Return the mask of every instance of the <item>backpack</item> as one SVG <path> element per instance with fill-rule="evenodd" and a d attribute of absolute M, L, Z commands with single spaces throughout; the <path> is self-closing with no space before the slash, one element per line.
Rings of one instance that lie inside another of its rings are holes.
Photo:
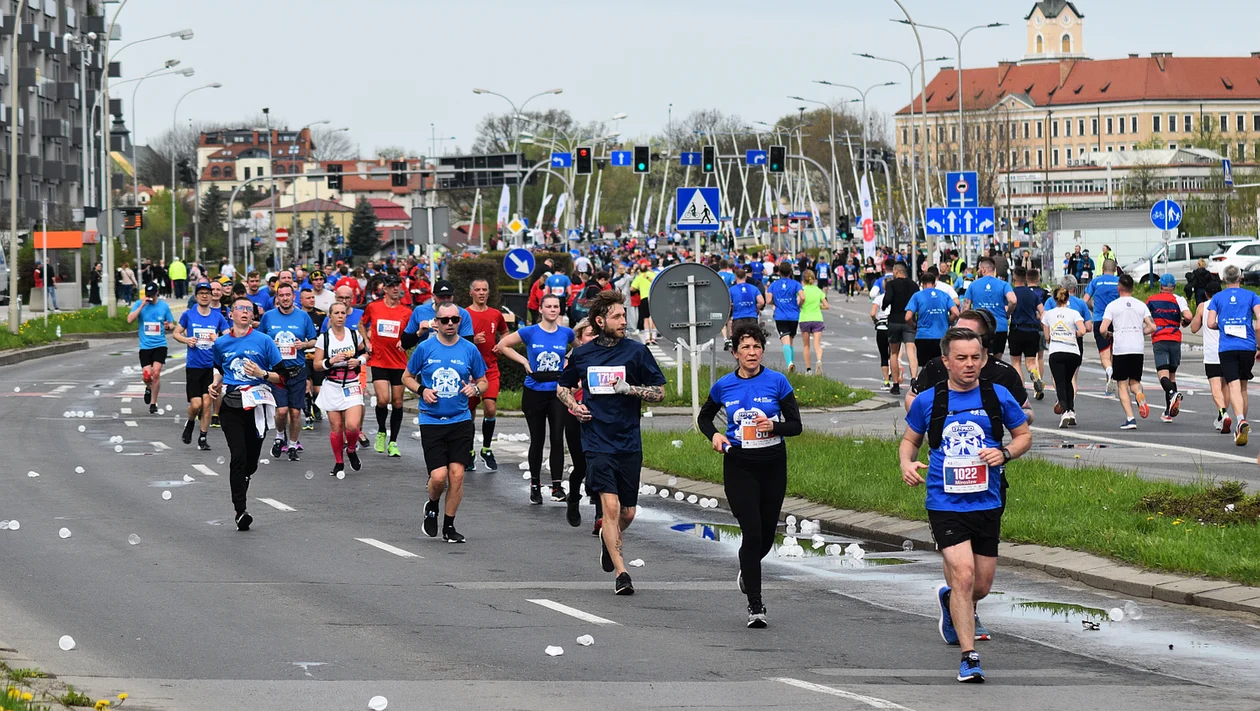
<path fill-rule="evenodd" d="M 345 328 L 350 335 L 356 358 L 361 353 L 361 347 L 359 341 L 357 329 Z M 327 359 L 330 348 L 330 330 L 326 330 L 321 334 L 322 338 L 322 350 L 324 350 Z"/>
<path fill-rule="evenodd" d="M 948 380 L 935 385 L 933 405 L 928 430 L 929 447 L 937 450 L 941 445 L 945 421 L 950 413 L 948 404 L 949 392 Z M 990 421 L 992 438 L 1001 445 L 1004 434 L 1001 403 L 991 382 L 982 378 L 979 382 L 982 405 Z"/>

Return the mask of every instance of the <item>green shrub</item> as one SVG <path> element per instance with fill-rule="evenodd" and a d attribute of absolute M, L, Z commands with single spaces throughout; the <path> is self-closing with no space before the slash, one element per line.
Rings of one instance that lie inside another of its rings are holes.
<path fill-rule="evenodd" d="M 469 291 L 471 283 L 477 279 L 484 279 L 488 281 L 490 289 L 489 304 L 490 308 L 497 308 L 501 303 L 502 299 L 497 286 L 497 281 L 502 271 L 501 265 L 485 259 L 461 259 L 452 261 L 448 267 L 447 276 L 455 291 L 455 302 L 461 306 L 466 307 L 470 305 L 472 300 Z"/>

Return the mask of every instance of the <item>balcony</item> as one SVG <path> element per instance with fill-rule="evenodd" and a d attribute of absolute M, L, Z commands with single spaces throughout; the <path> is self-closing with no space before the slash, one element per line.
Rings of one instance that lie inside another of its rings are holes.
<path fill-rule="evenodd" d="M 45 180 L 52 181 L 61 181 L 63 178 L 64 163 L 60 161 L 43 161 L 43 175 Z"/>
<path fill-rule="evenodd" d="M 122 99 L 111 98 L 109 101 L 109 113 L 115 117 L 121 118 L 123 113 Z"/>
<path fill-rule="evenodd" d="M 18 72 L 18 88 L 22 89 L 36 85 L 38 80 L 38 73 L 36 67 L 19 67 Z"/>
<path fill-rule="evenodd" d="M 71 146 L 75 148 L 81 148 L 83 144 L 83 124 L 72 126 L 71 133 Z"/>
<path fill-rule="evenodd" d="M 44 138 L 64 139 L 69 137 L 71 128 L 69 120 L 64 119 L 43 119 L 41 127 L 41 133 Z"/>
<path fill-rule="evenodd" d="M 39 43 L 41 36 L 39 28 L 29 23 L 22 23 L 18 36 L 20 43 Z"/>
<path fill-rule="evenodd" d="M 75 82 L 60 82 L 56 84 L 57 90 L 56 97 L 58 101 L 70 101 L 73 105 L 78 106 L 81 101 L 81 88 L 79 83 Z"/>
<path fill-rule="evenodd" d="M 21 167 L 24 159 L 27 174 L 33 176 L 42 176 L 43 172 L 43 162 L 41 158 L 37 156 L 28 155 L 19 157 L 19 167 L 21 173 Z"/>
<path fill-rule="evenodd" d="M 83 32 L 95 32 L 99 36 L 104 35 L 106 21 L 104 15 L 89 15 L 82 18 Z"/>
<path fill-rule="evenodd" d="M 121 66 L 120 62 L 109 62 L 108 78 L 120 78 L 122 74 Z"/>
<path fill-rule="evenodd" d="M 83 179 L 82 172 L 82 168 L 79 164 L 71 163 L 65 163 L 62 168 L 63 176 L 63 180 L 81 183 Z"/>
<path fill-rule="evenodd" d="M 24 212 L 23 217 L 29 222 L 35 222 L 40 220 L 42 215 L 42 203 L 38 200 L 26 200 L 21 202 L 24 206 Z"/>

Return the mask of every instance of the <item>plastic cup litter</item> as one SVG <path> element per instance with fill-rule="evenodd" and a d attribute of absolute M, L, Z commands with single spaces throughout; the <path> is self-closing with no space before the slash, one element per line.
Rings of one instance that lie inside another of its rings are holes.
<path fill-rule="evenodd" d="M 58 535 L 62 539 L 67 539 L 71 537 L 72 533 L 69 528 L 62 527 L 59 531 Z"/>
<path fill-rule="evenodd" d="M 553 656 L 553 657 L 562 655 L 564 651 L 562 647 L 556 646 L 547 646 L 545 649 L 545 653 L 549 656 Z"/>
<path fill-rule="evenodd" d="M 1122 620 L 1124 616 L 1124 612 L 1122 608 L 1117 607 L 1110 609 L 1108 615 L 1109 619 L 1113 622 L 1117 622 Z"/>
<path fill-rule="evenodd" d="M 913 551 L 914 547 L 914 543 L 909 540 L 905 540 L 902 544 L 902 550 L 905 552 L 909 552 Z"/>
<path fill-rule="evenodd" d="M 371 698 L 368 703 L 368 708 L 372 711 L 385 711 L 388 707 L 388 701 L 386 697 L 377 695 Z"/>
<path fill-rule="evenodd" d="M 141 543 L 141 539 L 138 535 L 133 533 L 129 535 L 128 539 L 128 543 L 133 546 L 137 545 Z"/>
<path fill-rule="evenodd" d="M 113 450 L 117 453 L 122 453 L 123 449 L 122 445 L 116 445 Z"/>
<path fill-rule="evenodd" d="M 576 639 L 577 643 L 583 646 L 590 646 L 594 644 L 594 638 L 590 635 L 583 635 Z"/>
<path fill-rule="evenodd" d="M 310 480 L 314 478 L 314 472 L 310 470 L 307 470 L 304 475 L 307 480 Z"/>
<path fill-rule="evenodd" d="M 84 467 L 81 466 L 77 466 L 74 471 L 78 474 L 83 474 L 85 471 Z"/>
<path fill-rule="evenodd" d="M 81 433 L 82 433 L 86 431 L 86 426 L 84 425 L 79 425 L 77 429 Z"/>
<path fill-rule="evenodd" d="M 163 491 L 161 496 L 163 500 L 169 500 L 172 498 L 172 494 L 169 490 L 167 491 Z"/>
<path fill-rule="evenodd" d="M 62 651 L 72 651 L 76 646 L 76 642 L 70 635 L 64 635 L 59 638 L 58 645 Z"/>

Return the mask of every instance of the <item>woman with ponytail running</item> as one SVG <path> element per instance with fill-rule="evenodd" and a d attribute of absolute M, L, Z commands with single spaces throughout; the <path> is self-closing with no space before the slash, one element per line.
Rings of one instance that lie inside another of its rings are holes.
<path fill-rule="evenodd" d="M 328 315 L 329 327 L 317 340 L 313 361 L 316 370 L 325 374 L 324 383 L 315 403 L 328 417 L 330 428 L 329 438 L 335 462 L 329 476 L 336 476 L 345 471 L 344 459 L 348 459 L 353 472 L 361 470 L 361 462 L 357 451 L 364 412 L 362 386 L 359 377 L 366 348 L 357 331 L 345 327 L 349 306 L 337 300 L 330 308 Z"/>

